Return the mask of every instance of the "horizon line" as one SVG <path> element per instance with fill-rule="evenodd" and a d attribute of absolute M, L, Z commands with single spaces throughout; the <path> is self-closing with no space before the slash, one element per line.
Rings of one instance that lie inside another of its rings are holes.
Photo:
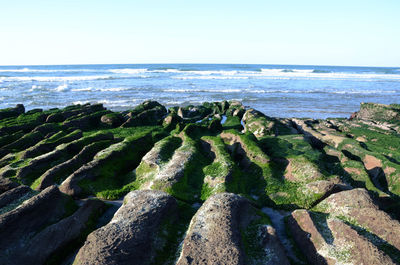
<path fill-rule="evenodd" d="M 16 64 L 0 65 L 0 67 L 23 66 L 69 66 L 90 65 L 94 65 L 92 66 L 99 65 L 269 65 L 298 66 L 315 66 L 336 67 L 356 67 L 365 68 L 369 67 L 380 68 L 396 68 L 400 67 L 400 66 L 386 66 L 364 65 L 351 65 L 319 64 L 282 64 L 260 63 L 74 63 L 72 64 Z"/>

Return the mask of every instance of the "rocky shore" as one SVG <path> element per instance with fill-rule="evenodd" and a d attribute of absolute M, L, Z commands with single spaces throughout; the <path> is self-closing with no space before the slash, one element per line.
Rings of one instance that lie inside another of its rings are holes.
<path fill-rule="evenodd" d="M 14 108 L 0 110 L 0 264 L 180 264 L 400 264 L 400 105 L 361 103 L 360 110 L 347 119 L 333 118 L 322 120 L 269 117 L 236 101 L 211 102 L 196 106 L 166 108 L 155 101 L 146 101 L 132 109 L 115 113 L 98 104 L 73 105 L 62 109 L 34 109 L 27 112 L 21 103 Z"/>

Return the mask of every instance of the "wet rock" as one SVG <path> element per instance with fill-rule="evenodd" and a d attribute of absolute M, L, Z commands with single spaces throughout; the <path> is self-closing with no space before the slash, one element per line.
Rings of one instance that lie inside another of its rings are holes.
<path fill-rule="evenodd" d="M 162 246 L 162 242 L 157 242 L 157 234 L 163 221 L 168 218 L 172 218 L 176 214 L 177 204 L 173 197 L 161 191 L 134 191 L 126 195 L 124 200 L 124 204 L 115 214 L 110 223 L 96 230 L 89 235 L 84 245 L 79 251 L 75 259 L 74 264 L 78 265 L 83 264 L 91 265 L 102 264 L 151 264 L 154 260 L 156 253 Z"/>
<path fill-rule="evenodd" d="M 204 119 L 207 115 L 211 114 L 212 110 L 209 109 L 203 106 L 191 106 L 193 105 L 185 107 L 180 107 L 177 112 L 177 115 L 181 117 L 183 119 L 187 121 L 195 121 Z"/>
<path fill-rule="evenodd" d="M 297 130 L 304 135 L 309 142 L 316 148 L 321 149 L 325 147 L 325 145 L 330 145 L 336 148 L 347 138 L 339 134 L 332 131 L 322 130 L 316 130 L 311 126 L 309 121 L 305 121 L 300 119 L 292 119 L 292 121 Z"/>
<path fill-rule="evenodd" d="M 22 137 L 25 134 L 21 131 L 11 134 L 8 134 L 1 137 L 0 138 L 0 147 L 2 147 L 15 141 Z"/>
<path fill-rule="evenodd" d="M 298 157 L 288 159 L 289 163 L 286 168 L 284 176 L 285 179 L 292 182 L 308 182 L 313 180 L 317 180 L 323 178 L 323 174 L 320 171 L 317 165 L 308 159 L 304 156 L 296 156 Z"/>
<path fill-rule="evenodd" d="M 87 103 L 89 104 L 79 105 L 72 105 L 65 108 L 61 111 L 62 117 L 63 115 L 64 120 L 69 119 L 74 119 L 80 117 L 87 116 L 94 113 L 104 111 L 105 109 L 102 104 L 91 104 Z"/>
<path fill-rule="evenodd" d="M 26 114 L 29 114 L 27 115 L 32 114 L 39 113 L 43 112 L 43 109 L 39 108 L 35 108 L 37 109 L 33 109 L 26 112 Z"/>
<path fill-rule="evenodd" d="M 213 161 L 208 167 L 213 167 L 213 165 L 218 165 L 218 170 L 212 171 L 211 174 L 205 174 L 204 182 L 211 190 L 210 194 L 213 194 L 226 191 L 226 184 L 232 181 L 232 177 L 233 169 L 234 162 L 230 158 L 230 156 L 226 149 L 222 139 L 215 137 L 202 137 L 201 142 L 203 149 Z M 206 171 L 207 167 L 203 169 Z"/>
<path fill-rule="evenodd" d="M 238 195 L 223 193 L 211 197 L 204 203 L 193 218 L 183 244 L 181 253 L 177 263 L 178 265 L 191 264 L 244 264 L 245 260 L 245 253 L 241 250 L 240 234 L 239 230 L 240 226 L 240 221 L 239 212 L 244 212 L 246 205 L 246 200 Z"/>
<path fill-rule="evenodd" d="M 41 125 L 40 125 L 35 128 L 34 128 L 32 132 L 39 132 L 43 134 L 43 135 L 47 135 L 51 133 L 55 133 L 61 130 L 60 126 L 59 126 L 55 124 L 43 124 Z"/>
<path fill-rule="evenodd" d="M 132 118 L 144 111 L 149 110 L 155 108 L 165 108 L 165 107 L 156 101 L 148 100 L 143 102 L 137 106 L 130 112 L 127 114 L 128 118 Z"/>
<path fill-rule="evenodd" d="M 274 123 L 270 118 L 266 116 L 262 113 L 254 109 L 250 109 L 245 112 L 245 113 L 242 120 L 245 124 L 245 131 L 248 131 L 252 133 L 257 137 L 262 137 L 268 135 L 274 134 Z"/>
<path fill-rule="evenodd" d="M 231 149 L 242 154 L 242 155 L 247 156 L 250 160 L 258 162 L 264 164 L 268 163 L 270 160 L 269 158 L 251 138 L 252 137 L 231 132 L 233 131 L 225 131 L 220 134 L 220 137 L 229 143 Z"/>

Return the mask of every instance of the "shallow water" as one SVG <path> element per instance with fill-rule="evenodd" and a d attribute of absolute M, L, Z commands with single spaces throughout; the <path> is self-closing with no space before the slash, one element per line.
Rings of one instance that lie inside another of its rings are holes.
<path fill-rule="evenodd" d="M 338 117 L 347 117 L 359 108 L 360 102 L 393 103 L 400 103 L 400 68 L 354 67 L 320 66 L 256 65 L 238 65 L 156 64 L 144 65 L 77 65 L 55 66 L 0 66 L 0 108 L 12 106 L 18 103 L 24 103 L 27 109 L 61 107 L 76 103 L 99 102 L 113 110 L 124 110 L 132 107 L 147 99 L 154 99 L 168 106 L 198 104 L 205 101 L 240 100 L 247 106 L 253 107 L 271 116 L 284 117 L 310 117 L 315 118 Z"/>

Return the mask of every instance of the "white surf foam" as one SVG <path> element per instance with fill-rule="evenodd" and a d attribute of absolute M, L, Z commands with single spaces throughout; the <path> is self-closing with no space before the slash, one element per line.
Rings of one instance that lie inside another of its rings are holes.
<path fill-rule="evenodd" d="M 61 92 L 66 91 L 68 89 L 68 85 L 66 84 L 62 84 L 64 85 L 60 85 L 54 89 L 56 90 L 54 91 Z"/>
<path fill-rule="evenodd" d="M 86 88 L 79 88 L 71 89 L 72 92 L 88 92 L 93 91 L 110 92 L 116 92 L 129 90 L 129 88 L 120 87 L 104 88 L 98 88 L 88 87 Z"/>
<path fill-rule="evenodd" d="M 109 69 L 110 72 L 120 74 L 142 74 L 148 72 L 148 70 L 143 68 L 139 69 L 131 68 L 126 68 L 122 69 Z"/>
<path fill-rule="evenodd" d="M 0 69 L 0 72 L 34 72 L 45 73 L 64 72 L 93 72 L 100 71 L 97 69 L 37 69 L 24 68 L 20 69 Z"/>
<path fill-rule="evenodd" d="M 129 88 L 121 87 L 115 87 L 113 88 L 103 88 L 99 89 L 100 91 L 105 92 L 116 92 L 129 90 Z"/>
<path fill-rule="evenodd" d="M 64 77 L 60 76 L 56 77 L 35 76 L 15 77 L 5 77 L 4 80 L 7 81 L 33 81 L 46 82 L 67 81 L 82 81 L 97 80 L 101 80 L 112 79 L 112 76 L 106 75 L 97 75 L 95 76 L 72 76 Z"/>
<path fill-rule="evenodd" d="M 195 92 L 218 93 L 238 93 L 244 91 L 241 89 L 167 89 L 162 91 L 167 92 L 173 92 L 180 93 Z"/>

